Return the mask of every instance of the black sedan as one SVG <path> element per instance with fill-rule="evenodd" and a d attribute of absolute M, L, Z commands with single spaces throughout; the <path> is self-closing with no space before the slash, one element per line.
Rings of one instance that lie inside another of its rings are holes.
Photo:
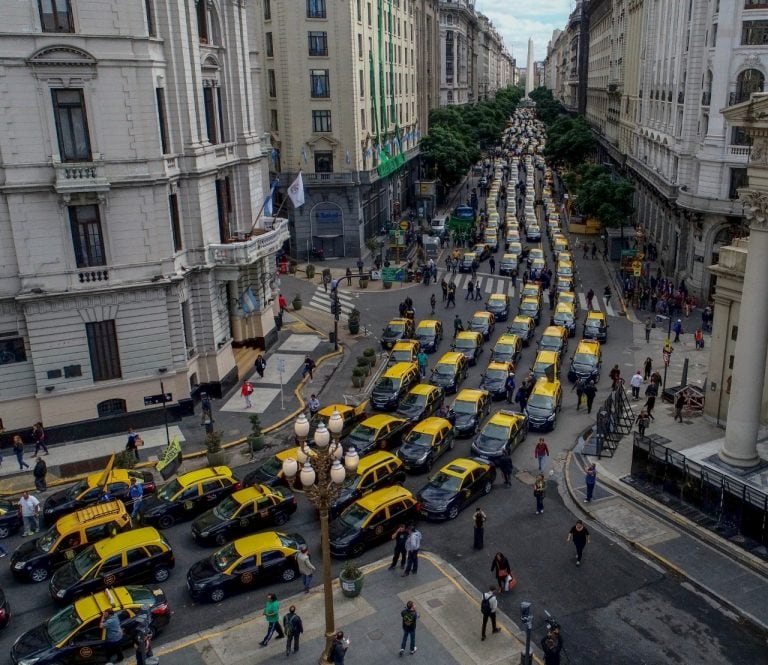
<path fill-rule="evenodd" d="M 456 518 L 461 510 L 479 497 L 490 493 L 495 479 L 495 467 L 485 462 L 466 458 L 457 458 L 441 468 L 417 494 L 420 515 L 433 520 L 450 520 Z"/>
<path fill-rule="evenodd" d="M 501 362 L 491 362 L 483 374 L 479 388 L 486 391 L 495 399 L 502 399 L 506 397 L 506 382 L 509 375 L 513 373 L 514 367 L 511 363 Z"/>
<path fill-rule="evenodd" d="M 22 527 L 22 519 L 19 513 L 18 505 L 6 500 L 0 499 L 0 539 L 4 539 L 17 532 Z"/>

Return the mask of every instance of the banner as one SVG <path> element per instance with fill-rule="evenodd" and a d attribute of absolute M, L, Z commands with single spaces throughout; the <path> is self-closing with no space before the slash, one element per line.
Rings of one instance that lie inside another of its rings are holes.
<path fill-rule="evenodd" d="M 181 444 L 178 438 L 173 438 L 169 445 L 165 446 L 160 455 L 156 464 L 156 469 L 161 475 L 164 480 L 168 480 L 173 475 L 177 472 L 183 460 Z"/>

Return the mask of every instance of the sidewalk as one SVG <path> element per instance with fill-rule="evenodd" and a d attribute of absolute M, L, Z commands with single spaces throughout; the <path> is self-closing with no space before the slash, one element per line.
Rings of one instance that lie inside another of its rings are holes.
<path fill-rule="evenodd" d="M 342 597 L 337 581 L 334 581 L 335 628 L 344 632 L 351 641 L 347 657 L 348 662 L 381 665 L 397 660 L 402 634 L 400 613 L 408 600 L 413 600 L 420 615 L 416 632 L 417 652 L 412 656 L 406 653 L 407 662 L 446 665 L 486 665 L 519 663 L 525 639 L 515 622 L 503 613 L 497 611 L 497 622 L 502 632 L 493 635 L 489 624 L 486 641 L 480 639 L 482 616 L 478 607 L 482 592 L 474 587 L 452 566 L 433 554 L 425 553 L 420 556 L 418 575 L 402 579 L 399 569 L 388 571 L 389 557 L 364 566 L 365 577 L 362 595 L 352 599 Z M 251 614 L 208 631 L 195 634 L 169 644 L 160 642 L 154 653 L 164 665 L 248 665 L 285 660 L 285 640 L 272 640 L 265 649 L 257 644 L 267 629 L 260 607 Z M 291 656 L 290 663 L 316 663 L 324 647 L 324 595 L 320 586 L 316 592 L 285 597 L 281 587 L 276 587 L 282 616 L 291 604 L 295 605 L 304 627 L 299 653 Z M 533 661 L 542 664 L 537 656 Z"/>

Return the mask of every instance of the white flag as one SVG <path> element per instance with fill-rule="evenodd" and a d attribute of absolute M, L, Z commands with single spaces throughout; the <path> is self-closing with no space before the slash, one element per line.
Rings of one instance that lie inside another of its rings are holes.
<path fill-rule="evenodd" d="M 294 207 L 297 208 L 301 207 L 305 202 L 303 181 L 301 172 L 300 171 L 297 177 L 288 189 L 288 195 L 292 202 Z"/>

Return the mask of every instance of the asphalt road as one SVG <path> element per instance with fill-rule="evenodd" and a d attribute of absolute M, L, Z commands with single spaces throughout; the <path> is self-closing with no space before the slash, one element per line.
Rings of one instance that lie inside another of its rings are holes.
<path fill-rule="evenodd" d="M 543 609 L 548 609 L 560 620 L 570 664 L 613 663 L 765 663 L 766 643 L 696 593 L 593 528 L 592 539 L 580 568 L 575 567 L 573 547 L 564 540 L 576 517 L 558 495 L 557 475 L 550 477 L 544 515 L 536 515 L 530 486 L 521 480 L 534 470 L 533 449 L 538 434 L 532 432 L 512 456 L 520 479 L 507 488 L 497 482 L 492 494 L 478 502 L 488 516 L 484 551 L 472 550 L 471 510 L 463 512 L 454 522 L 422 525 L 424 549 L 435 551 L 455 566 L 480 590 L 494 581 L 489 568 L 494 551 L 505 552 L 519 581 L 517 589 L 500 600 L 501 609 L 516 621 L 520 600 L 533 601 L 536 620 L 534 638 L 537 645 L 543 634 Z M 217 605 L 194 605 L 186 592 L 185 577 L 189 565 L 213 550 L 200 547 L 191 539 L 189 523 L 179 524 L 165 533 L 176 554 L 176 568 L 164 588 L 175 615 L 159 643 L 180 638 L 260 608 L 264 598 L 260 592 L 232 597 Z M 7 565 L 0 565 L 0 584 L 12 602 L 13 623 L 0 634 L 0 651 L 7 653 L 18 634 L 49 617 L 55 610 L 46 585 L 22 585 L 13 580 Z M 359 304 L 365 324 L 377 332 L 397 313 L 397 305 L 406 292 L 414 299 L 417 319 L 429 314 L 428 301 L 433 290 L 438 297 L 438 315 L 451 331 L 454 309 L 444 311 L 441 305 L 439 284 L 359 296 Z M 545 436 L 553 457 L 571 448 L 577 435 L 590 423 L 587 414 L 575 411 L 575 396 L 566 380 L 563 406 L 555 431 Z M 631 322 L 619 316 L 611 317 L 598 398 L 608 390 L 607 370 L 616 362 L 625 370 L 632 342 Z M 319 562 L 319 528 L 314 509 L 301 497 L 298 510 L 282 530 L 301 534 L 309 541 L 315 562 Z M 598 261 L 581 261 L 581 252 L 574 252 L 578 269 L 576 291 L 601 291 L 607 280 Z M 462 387 L 476 387 L 490 354 L 490 343 Z M 461 292 L 455 309 L 465 320 L 485 304 L 465 301 Z M 439 463 L 469 453 L 470 440 L 462 439 Z M 518 365 L 520 377 L 533 362 L 536 345 L 530 345 Z M 386 544 L 364 554 L 362 562 L 375 560 L 391 550 Z M 299 580 L 273 590 L 282 597 L 300 590 Z M 426 480 L 425 475 L 408 477 L 405 486 L 416 491 Z M 430 361 L 430 366 L 450 347 L 449 335 Z M 17 536 L 3 543 L 11 552 L 20 541 Z M 546 300 L 539 335 L 548 321 Z M 505 331 L 504 324 L 497 325 L 494 338 Z M 544 246 L 551 266 L 551 257 L 545 237 Z M 489 270 L 485 261 L 479 272 Z M 333 562 L 335 572 L 342 563 Z M 569 350 L 576 349 L 572 338 Z"/>

